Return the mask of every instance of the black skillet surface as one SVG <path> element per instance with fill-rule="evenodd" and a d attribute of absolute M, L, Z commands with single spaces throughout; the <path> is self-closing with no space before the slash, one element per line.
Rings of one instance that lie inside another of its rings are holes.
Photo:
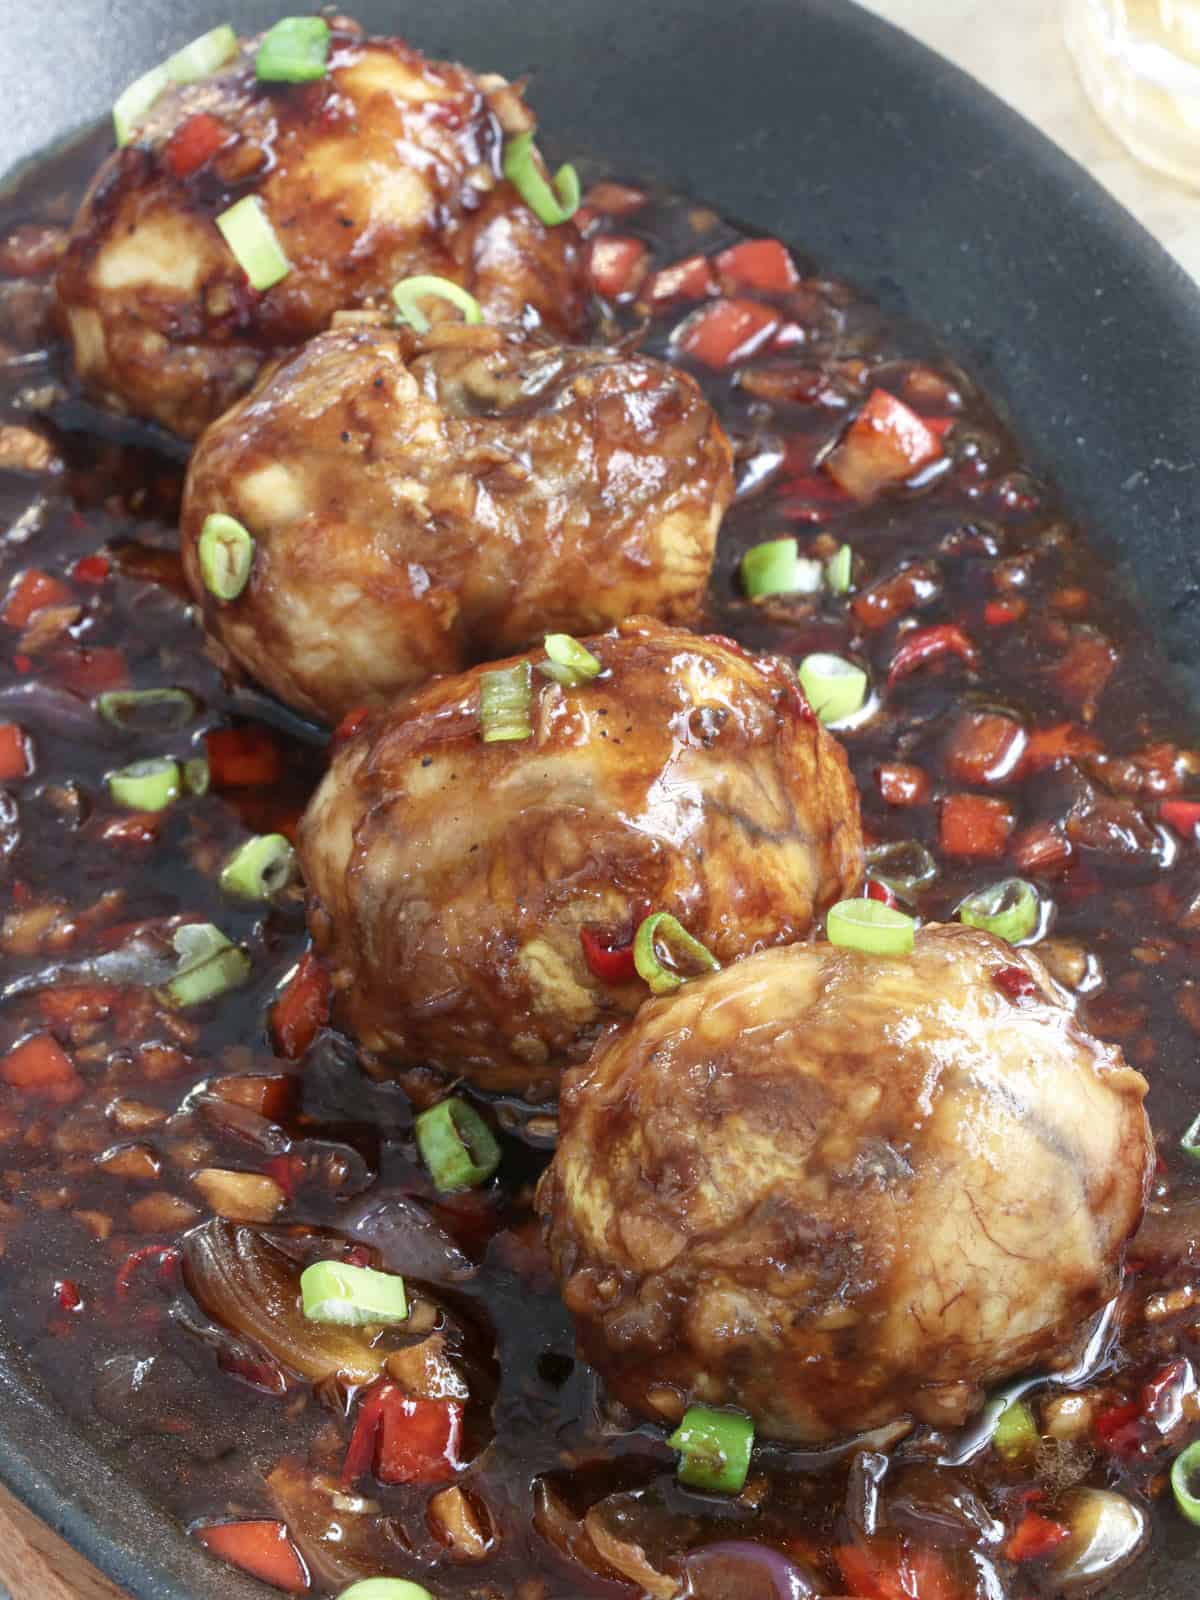
<path fill-rule="evenodd" d="M 841 0 L 442 0 L 429 10 L 362 0 L 353 10 L 373 30 L 404 33 L 427 52 L 535 79 L 534 98 L 552 155 L 601 155 L 612 170 L 659 178 L 699 193 L 710 205 L 798 243 L 885 302 L 935 327 L 1017 419 L 1015 431 L 1141 594 L 1145 614 L 1200 697 L 1200 294 L 1142 230 L 1048 142 L 945 61 Z M 0 1479 L 138 1600 L 248 1600 L 264 1589 L 212 1564 L 76 1435 L 31 1385 L 19 1352 L 0 1336 Z M 279 0 L 57 0 L 50 7 L 3 2 L 0 168 L 17 164 L 106 110 L 120 87 L 179 44 L 224 19 L 252 32 L 280 14 Z M 1196 1565 L 1165 1553 L 1137 1570 L 1138 1595 L 1111 1590 L 1112 1600 L 1193 1600 Z"/>

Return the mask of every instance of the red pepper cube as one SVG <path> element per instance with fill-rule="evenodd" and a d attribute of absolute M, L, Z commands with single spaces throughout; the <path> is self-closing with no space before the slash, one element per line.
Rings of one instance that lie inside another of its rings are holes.
<path fill-rule="evenodd" d="M 1004 1547 L 1004 1555 L 1011 1562 L 1018 1563 L 1045 1557 L 1070 1537 L 1070 1529 L 1064 1524 L 1047 1518 L 1035 1512 L 1027 1512 Z"/>
<path fill-rule="evenodd" d="M 1160 818 L 1184 837 L 1193 837 L 1200 826 L 1200 801 L 1166 800 L 1160 804 L 1159 811 Z"/>
<path fill-rule="evenodd" d="M 76 562 L 71 572 L 72 579 L 77 582 L 98 585 L 106 581 L 111 571 L 111 563 L 107 555 L 95 554 L 81 558 Z"/>
<path fill-rule="evenodd" d="M 57 654 L 52 661 L 52 674 L 62 685 L 87 698 L 109 690 L 127 687 L 129 683 L 128 667 L 123 652 L 115 647 L 98 647 L 93 649 L 74 649 Z"/>
<path fill-rule="evenodd" d="M 0 724 L 0 782 L 12 782 L 30 776 L 34 770 L 31 743 L 24 730 L 18 724 Z"/>
<path fill-rule="evenodd" d="M 320 1028 L 328 1022 L 330 1013 L 331 991 L 329 975 L 312 951 L 307 951 L 273 1007 L 271 1015 L 271 1029 L 276 1053 L 287 1060 L 300 1060 L 309 1050 Z"/>
<path fill-rule="evenodd" d="M 1029 731 L 1022 763 L 1024 774 L 1038 772 L 1087 754 L 1100 754 L 1103 750 L 1102 742 L 1080 725 L 1070 722 L 1064 722 Z"/>
<path fill-rule="evenodd" d="M 38 569 L 28 569 L 14 580 L 0 615 L 0 619 L 10 627 L 23 630 L 37 611 L 52 605 L 64 605 L 73 599 L 70 588 L 59 579 Z"/>
<path fill-rule="evenodd" d="M 1002 627 L 1014 624 L 1023 617 L 1027 608 L 1024 600 L 1014 600 L 1006 602 L 990 601 L 985 604 L 983 614 L 985 623 L 991 627 Z"/>
<path fill-rule="evenodd" d="M 228 130 L 217 118 L 208 113 L 200 112 L 191 116 L 176 128 L 165 146 L 164 161 L 171 174 L 178 179 L 185 179 L 200 170 L 229 138 Z"/>
<path fill-rule="evenodd" d="M 209 1091 L 230 1104 L 241 1106 L 273 1122 L 279 1122 L 289 1113 L 295 1102 L 298 1080 L 285 1075 L 248 1073 L 244 1074 L 229 1074 L 210 1080 Z"/>
<path fill-rule="evenodd" d="M 580 929 L 580 940 L 584 960 L 591 974 L 601 982 L 611 986 L 632 981 L 637 977 L 633 949 L 633 941 L 630 936 L 622 943 L 609 943 L 603 934 L 584 924 Z"/>
<path fill-rule="evenodd" d="M 861 502 L 872 501 L 883 490 L 903 482 L 920 469 L 943 454 L 941 441 L 919 416 L 885 390 L 874 390 L 836 448 L 823 464 L 826 472 L 848 493 Z"/>
<path fill-rule="evenodd" d="M 418 1399 L 393 1390 L 381 1406 L 381 1424 L 376 1457 L 376 1476 L 385 1484 L 436 1483 L 451 1479 L 463 1464 L 460 1456 L 464 1407 L 459 1401 Z"/>
<path fill-rule="evenodd" d="M 287 1593 L 300 1595 L 309 1591 L 310 1583 L 308 1572 L 283 1523 L 269 1520 L 249 1520 L 198 1526 L 192 1530 L 195 1537 L 211 1552 L 230 1564 Z"/>
<path fill-rule="evenodd" d="M 283 762 L 279 747 L 263 729 L 238 728 L 218 730 L 208 733 L 205 742 L 212 786 L 217 789 L 271 787 L 279 781 L 283 773 Z"/>
<path fill-rule="evenodd" d="M 940 825 L 940 841 L 942 850 L 948 855 L 974 859 L 994 859 L 1003 855 L 1013 826 L 1012 815 L 1006 803 L 999 798 L 962 793 L 948 795 L 942 802 Z"/>
<path fill-rule="evenodd" d="M 1025 729 L 1015 719 L 999 713 L 971 712 L 960 716 L 951 732 L 944 759 L 947 775 L 957 783 L 982 786 L 1006 783 L 1014 778 L 1021 764 L 1026 742 Z"/>
<path fill-rule="evenodd" d="M 795 288 L 799 282 L 799 275 L 790 254 L 782 244 L 772 239 L 746 240 L 722 252 L 715 259 L 716 266 L 721 275 L 739 285 L 764 291 L 781 293 Z"/>
<path fill-rule="evenodd" d="M 898 647 L 892 661 L 887 679 L 889 688 L 912 672 L 930 663 L 949 656 L 958 658 L 968 666 L 974 666 L 978 654 L 972 642 L 956 624 L 941 624 L 917 630 L 906 635 Z"/>
<path fill-rule="evenodd" d="M 588 249 L 588 267 L 593 289 L 604 298 L 615 301 L 633 299 L 646 274 L 649 253 L 645 244 L 637 238 L 614 235 L 606 235 L 593 240 Z"/>
<path fill-rule="evenodd" d="M 778 315 L 770 308 L 756 301 L 741 299 L 721 299 L 694 313 L 682 323 L 673 336 L 677 349 L 710 367 L 719 370 L 747 357 L 762 346 L 779 325 Z"/>
<path fill-rule="evenodd" d="M 872 1600 L 962 1600 L 962 1592 L 951 1576 L 941 1556 L 933 1549 L 881 1538 L 865 1543 L 838 1547 L 833 1552 L 848 1594 Z"/>
<path fill-rule="evenodd" d="M 65 1028 L 102 1020 L 111 1013 L 120 995 L 120 991 L 111 985 L 65 985 L 41 990 L 37 996 L 39 1010 L 44 1021 L 51 1027 Z"/>
<path fill-rule="evenodd" d="M 877 769 L 877 780 L 881 797 L 886 804 L 897 807 L 905 807 L 923 804 L 929 799 L 931 784 L 928 774 L 919 766 L 903 763 L 884 763 Z"/>
<path fill-rule="evenodd" d="M 72 1059 L 50 1033 L 40 1033 L 31 1036 L 17 1045 L 0 1060 L 0 1078 L 6 1084 L 27 1094 L 40 1097 L 57 1104 L 66 1104 L 78 1098 L 84 1092 L 84 1085 L 76 1070 Z"/>
<path fill-rule="evenodd" d="M 716 292 L 716 281 L 708 258 L 698 254 L 683 259 L 657 271 L 649 283 L 648 296 L 652 304 L 659 305 L 678 300 L 701 300 Z"/>

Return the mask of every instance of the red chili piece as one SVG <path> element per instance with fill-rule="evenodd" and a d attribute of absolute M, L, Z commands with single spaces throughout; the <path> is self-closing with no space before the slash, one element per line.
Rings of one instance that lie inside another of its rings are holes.
<path fill-rule="evenodd" d="M 72 1280 L 57 1280 L 54 1285 L 54 1293 L 58 1307 L 65 1312 L 74 1312 L 82 1308 L 83 1298 L 77 1286 Z"/>
<path fill-rule="evenodd" d="M 852 497 L 864 503 L 874 499 L 882 490 L 904 482 L 922 467 L 943 455 L 942 442 L 921 417 L 884 389 L 874 389 L 839 444 L 823 463 L 826 472 Z"/>
<path fill-rule="evenodd" d="M 334 729 L 329 740 L 331 750 L 347 742 L 363 727 L 369 716 L 369 707 L 364 706 L 354 708 L 347 713 Z"/>
<path fill-rule="evenodd" d="M 968 636 L 955 624 L 942 624 L 916 630 L 905 639 L 893 657 L 887 681 L 889 689 L 902 678 L 933 661 L 948 655 L 956 656 L 971 667 L 977 662 L 978 652 Z"/>
<path fill-rule="evenodd" d="M 153 1261 L 157 1263 L 156 1276 L 161 1286 L 169 1286 L 173 1280 L 174 1270 L 180 1258 L 180 1250 L 173 1246 L 149 1244 L 129 1253 L 116 1275 L 115 1286 L 117 1295 L 123 1297 L 132 1292 L 134 1281 L 140 1274 L 144 1263 Z"/>
<path fill-rule="evenodd" d="M 272 1009 L 271 1028 L 277 1054 L 288 1060 L 297 1060 L 306 1054 L 320 1029 L 330 1019 L 331 987 L 328 973 L 312 951 L 307 951 L 301 959 L 296 971 Z"/>
<path fill-rule="evenodd" d="M 895 907 L 898 903 L 898 898 L 892 889 L 886 884 L 878 880 L 870 879 L 866 883 L 864 892 L 866 898 L 877 901 L 889 907 Z"/>
<path fill-rule="evenodd" d="M 101 584 L 107 580 L 111 570 L 111 563 L 105 555 L 95 554 L 80 559 L 71 570 L 71 577 L 77 582 L 92 584 Z"/>
<path fill-rule="evenodd" d="M 584 959 L 592 975 L 604 984 L 615 985 L 632 981 L 636 976 L 632 938 L 626 943 L 615 945 L 606 943 L 602 935 L 586 925 L 580 928 L 580 938 Z"/>
<path fill-rule="evenodd" d="M 1182 835 L 1186 837 L 1194 835 L 1200 823 L 1200 801 L 1166 800 L 1159 806 L 1159 814 L 1162 820 Z"/>
<path fill-rule="evenodd" d="M 1027 1512 L 1003 1549 L 1007 1560 L 1017 1563 L 1042 1558 L 1050 1553 L 1070 1537 L 1069 1527 L 1034 1512 Z"/>
<path fill-rule="evenodd" d="M 1016 623 L 1021 618 L 1023 607 L 1020 611 L 1013 604 L 993 601 L 985 603 L 984 612 L 984 621 L 989 626 L 997 627 L 1010 625 Z"/>
<path fill-rule="evenodd" d="M 309 1575 L 282 1522 L 266 1520 L 249 1520 L 201 1526 L 192 1530 L 196 1539 L 217 1556 L 268 1584 L 291 1594 L 304 1594 L 310 1589 Z"/>
<path fill-rule="evenodd" d="M 1124 1457 L 1133 1456 L 1141 1441 L 1141 1408 L 1138 1400 L 1132 1400 L 1111 1408 L 1097 1417 L 1094 1423 L 1094 1431 L 1098 1444 L 1109 1454 Z"/>
<path fill-rule="evenodd" d="M 739 285 L 770 292 L 785 292 L 797 286 L 799 277 L 790 254 L 782 244 L 772 239 L 746 240 L 722 252 L 714 259 L 720 274 Z"/>
<path fill-rule="evenodd" d="M 722 369 L 750 355 L 762 345 L 779 324 L 779 318 L 774 310 L 756 301 L 744 299 L 722 299 L 695 313 L 682 324 L 676 335 L 677 346 L 686 354 L 714 369 Z"/>
<path fill-rule="evenodd" d="M 677 300 L 701 300 L 716 292 L 716 284 L 710 262 L 703 255 L 694 255 L 660 269 L 651 280 L 648 292 L 650 299 L 655 305 Z"/>
<path fill-rule="evenodd" d="M 77 1072 L 72 1059 L 50 1033 L 37 1033 L 24 1040 L 0 1059 L 0 1080 L 27 1095 L 39 1097 L 64 1106 L 84 1093 L 84 1083 Z"/>
<path fill-rule="evenodd" d="M 880 794 L 886 804 L 897 807 L 920 805 L 928 800 L 931 786 L 928 774 L 919 766 L 902 763 L 884 763 L 878 768 L 877 777 Z"/>
<path fill-rule="evenodd" d="M 1033 997 L 1039 993 L 1039 985 L 1025 967 L 1013 964 L 993 973 L 993 980 L 996 986 L 1014 1002 Z"/>
<path fill-rule="evenodd" d="M 72 599 L 71 591 L 61 580 L 38 569 L 30 569 L 23 573 L 14 581 L 0 615 L 0 619 L 10 627 L 23 629 L 36 612 L 48 606 L 65 604 Z"/>
<path fill-rule="evenodd" d="M 218 730 L 208 733 L 205 740 L 212 784 L 216 789 L 271 787 L 281 779 L 283 763 L 279 747 L 263 729 L 238 728 Z"/>
<path fill-rule="evenodd" d="M 29 740 L 24 730 L 18 724 L 0 724 L 0 781 L 6 782 L 15 781 L 29 776 L 33 769 Z"/>
<path fill-rule="evenodd" d="M 342 1469 L 342 1486 L 348 1488 L 369 1469 L 384 1484 L 447 1482 L 464 1464 L 460 1456 L 463 1404 L 452 1400 L 422 1400 L 406 1395 L 396 1385 L 385 1382 L 372 1388 L 363 1399 Z"/>
<path fill-rule="evenodd" d="M 604 298 L 615 301 L 632 298 L 637 291 L 646 273 L 648 258 L 648 249 L 638 238 L 606 235 L 595 239 L 589 247 L 589 271 L 593 289 Z"/>
<path fill-rule="evenodd" d="M 200 112 L 191 116 L 175 130 L 165 148 L 164 160 L 172 175 L 178 179 L 184 179 L 199 171 L 225 142 L 228 136 L 227 130 L 219 120 L 208 113 Z"/>

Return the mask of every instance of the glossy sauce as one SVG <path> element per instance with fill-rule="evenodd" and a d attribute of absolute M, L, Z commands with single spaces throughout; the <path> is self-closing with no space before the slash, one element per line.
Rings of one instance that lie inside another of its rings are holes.
<path fill-rule="evenodd" d="M 429 1487 L 373 1487 L 377 1512 L 350 1514 L 365 1562 L 427 1583 L 434 1593 L 565 1600 L 636 1592 L 570 1558 L 564 1527 L 606 1495 L 611 1526 L 633 1530 L 656 1569 L 706 1539 L 762 1539 L 807 1561 L 830 1593 L 842 1584 L 830 1550 L 863 1524 L 862 1458 L 760 1447 L 753 1470 L 758 1506 L 680 1490 L 662 1433 L 606 1409 L 550 1280 L 529 1202 L 552 1137 L 552 1109 L 498 1101 L 494 1115 L 510 1132 L 498 1181 L 487 1192 L 438 1200 L 414 1155 L 409 1095 L 363 1074 L 346 1039 L 325 1029 L 302 1067 L 273 1054 L 267 1012 L 307 944 L 298 893 L 263 911 L 235 906 L 216 890 L 215 870 L 246 832 L 291 827 L 322 768 L 325 736 L 248 687 L 222 682 L 182 594 L 174 533 L 182 470 L 163 440 L 82 407 L 42 317 L 49 278 L 0 285 L 2 423 L 39 429 L 57 457 L 51 474 L 0 470 L 0 588 L 33 567 L 66 585 L 57 631 L 0 625 L 0 720 L 20 724 L 32 742 L 34 773 L 0 789 L 1 1056 L 30 1033 L 52 1032 L 72 1054 L 78 1079 L 58 1099 L 0 1087 L 0 1278 L 6 1326 L 66 1411 L 178 1522 L 281 1515 L 263 1479 L 284 1458 L 337 1470 L 350 1432 L 343 1399 L 294 1379 L 281 1397 L 273 1373 L 206 1316 L 185 1289 L 175 1253 L 180 1235 L 209 1215 L 190 1174 L 202 1167 L 288 1173 L 283 1226 L 332 1227 L 389 1253 L 379 1203 L 399 1198 L 426 1220 L 424 1277 L 443 1280 L 434 1296 L 495 1332 L 500 1389 L 472 1423 L 485 1447 L 460 1481 L 486 1510 L 493 1542 L 478 1563 L 451 1560 L 428 1520 Z M 778 292 L 726 283 L 727 293 L 762 306 L 745 354 L 717 370 L 682 355 L 691 316 L 716 296 L 711 266 L 682 275 L 703 297 L 648 301 L 655 270 L 727 250 L 743 236 L 728 223 L 670 194 L 622 202 L 611 188 L 585 223 L 591 238 L 628 240 L 629 294 L 597 304 L 596 338 L 638 334 L 641 350 L 686 361 L 735 440 L 741 494 L 724 523 L 709 601 L 712 630 L 797 659 L 816 649 L 850 655 L 871 669 L 870 712 L 844 733 L 872 842 L 917 841 L 939 858 L 937 880 L 908 899 L 925 919 L 948 919 L 964 893 L 1020 871 L 1044 891 L 1058 975 L 1078 988 L 1083 1019 L 1146 1073 L 1162 1161 L 1157 1195 L 1185 1213 L 1190 1169 L 1178 1139 L 1200 1107 L 1200 990 L 1194 982 L 1200 863 L 1186 811 L 1166 822 L 1161 803 L 1200 797 L 1197 726 L 1172 699 L 1167 672 L 1056 502 L 971 381 L 921 331 L 898 324 L 796 255 L 797 285 Z M 1122 1337 L 1085 1376 L 1104 1411 L 1139 1400 L 1119 1450 L 1096 1435 L 1017 1471 L 984 1452 L 960 1469 L 937 1466 L 950 1442 L 920 1428 L 894 1450 L 883 1493 L 894 1529 L 944 1550 L 958 1595 L 1057 1593 L 1046 1563 L 1008 1561 L 1004 1543 L 1029 1503 L 1053 1513 L 1057 1490 L 1081 1477 L 1130 1491 L 1184 1552 L 1191 1538 L 1163 1493 L 1162 1471 L 1196 1427 L 1187 1410 L 1169 1437 L 1148 1418 L 1141 1386 L 1196 1347 L 1200 1248 L 1182 1247 L 1161 1204 L 1158 1242 L 1118 1308 Z M 124 995 L 110 970 L 80 967 L 72 986 L 93 991 L 90 1012 L 43 999 L 68 965 L 125 947 L 134 929 L 182 914 L 215 922 L 252 953 L 252 980 L 213 1006 L 175 1016 Z M 904 486 L 864 506 L 836 493 L 818 465 L 871 391 L 882 386 L 938 425 L 945 453 Z M 210 730 L 264 729 L 278 755 L 278 779 L 257 787 L 215 786 L 140 824 L 109 802 L 104 774 L 144 755 L 202 755 Z M 789 533 L 821 557 L 847 541 L 856 555 L 852 594 L 748 604 L 736 574 L 748 546 Z M 30 173 L 0 213 L 0 238 L 19 223 L 63 224 L 108 143 L 106 133 Z M 190 689 L 198 715 L 178 730 L 122 734 L 90 709 L 91 695 L 122 683 Z M 941 850 L 946 794 L 988 794 L 1007 807 L 1007 843 L 994 858 L 951 858 Z M 279 1122 L 230 1117 L 203 1085 L 247 1072 L 292 1076 L 297 1088 Z M 887 687 L 898 651 L 915 628 L 958 627 L 975 655 L 925 655 Z M 1069 723 L 1076 763 L 1052 765 L 1048 731 Z M 138 1179 L 111 1170 L 113 1151 L 145 1151 Z M 1147 1301 L 1171 1292 L 1177 1300 L 1148 1318 Z"/>

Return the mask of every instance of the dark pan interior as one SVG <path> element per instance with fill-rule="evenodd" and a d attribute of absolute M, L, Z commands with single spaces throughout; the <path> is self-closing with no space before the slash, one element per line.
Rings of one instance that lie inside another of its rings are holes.
<path fill-rule="evenodd" d="M 659 177 L 697 192 L 718 208 L 798 243 L 884 300 L 935 327 L 1016 418 L 1016 432 L 1118 564 L 1119 582 L 1139 589 L 1146 617 L 1200 701 L 1200 552 L 1193 543 L 1200 502 L 1200 293 L 1158 246 L 1073 163 L 954 67 L 843 0 L 653 0 L 442 0 L 428 11 L 362 0 L 355 13 L 375 30 L 402 33 L 428 52 L 535 79 L 533 95 L 552 154 L 594 153 L 618 171 Z M 250 32 L 281 13 L 273 0 L 56 0 L 52 8 L 7 3 L 0 69 L 0 169 L 8 169 L 104 112 L 124 84 L 184 40 L 225 19 Z M 16 1350 L 0 1336 L 0 1478 L 139 1600 L 260 1597 L 264 1589 L 210 1563 L 126 1484 L 118 1462 L 103 1462 L 39 1397 Z M 1192 1600 L 1199 1562 L 1186 1561 L 1189 1538 L 1181 1522 L 1177 1553 L 1161 1553 L 1113 1600 Z"/>

